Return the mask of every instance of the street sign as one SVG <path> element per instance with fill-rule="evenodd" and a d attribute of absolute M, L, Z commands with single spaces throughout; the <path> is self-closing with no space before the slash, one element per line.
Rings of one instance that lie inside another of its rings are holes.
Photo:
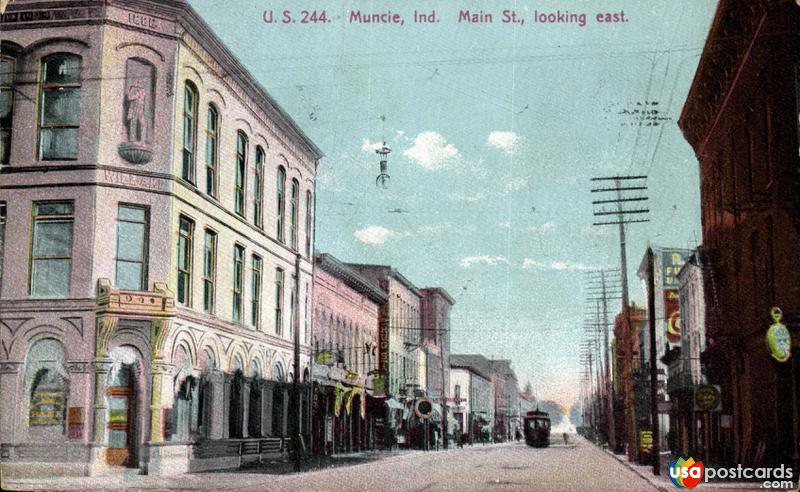
<path fill-rule="evenodd" d="M 414 405 L 414 411 L 418 418 L 425 420 L 431 418 L 433 414 L 433 404 L 431 400 L 427 398 L 423 397 L 421 398 L 417 398 Z"/>
<path fill-rule="evenodd" d="M 695 387 L 694 404 L 695 410 L 700 411 L 721 411 L 721 394 L 719 385 L 702 384 Z"/>

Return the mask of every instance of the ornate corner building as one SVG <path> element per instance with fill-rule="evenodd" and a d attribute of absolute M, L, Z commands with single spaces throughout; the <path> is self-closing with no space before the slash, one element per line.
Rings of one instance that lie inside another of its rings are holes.
<path fill-rule="evenodd" d="M 286 453 L 289 406 L 287 384 L 296 376 L 310 385 L 310 334 L 315 175 L 321 153 L 184 0 L 16 1 L 0 17 L 0 300 L 0 458 L 5 476 L 33 473 L 96 475 L 133 467 L 154 475 L 233 467 Z M 310 434 L 310 410 L 303 404 L 300 433 Z M 300 368 L 292 364 L 295 333 L 301 342 Z"/>

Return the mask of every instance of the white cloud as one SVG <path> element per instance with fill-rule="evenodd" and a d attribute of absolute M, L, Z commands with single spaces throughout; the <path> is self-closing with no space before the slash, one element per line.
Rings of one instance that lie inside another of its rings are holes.
<path fill-rule="evenodd" d="M 500 256 L 492 256 L 484 255 L 482 256 L 472 256 L 463 258 L 460 262 L 460 265 L 463 267 L 468 268 L 474 265 L 481 264 L 485 264 L 491 266 L 495 266 L 499 264 L 511 265 L 507 258 Z"/>
<path fill-rule="evenodd" d="M 519 177 L 510 180 L 506 182 L 505 189 L 507 193 L 518 191 L 523 189 L 528 186 L 529 178 L 527 177 Z"/>
<path fill-rule="evenodd" d="M 551 261 L 549 263 L 537 261 L 530 258 L 525 258 L 523 262 L 522 268 L 527 269 L 538 268 L 561 271 L 587 271 L 596 270 L 597 267 L 578 262 Z"/>
<path fill-rule="evenodd" d="M 416 162 L 422 167 L 428 170 L 435 170 L 445 168 L 459 161 L 461 157 L 459 150 L 451 143 L 447 143 L 444 137 L 440 133 L 430 131 L 420 133 L 413 139 L 413 146 L 407 149 L 403 153 L 404 156 Z"/>
<path fill-rule="evenodd" d="M 367 152 L 374 153 L 374 151 L 382 147 L 383 143 L 381 142 L 371 142 L 367 137 L 362 140 L 362 144 L 361 151 Z"/>
<path fill-rule="evenodd" d="M 466 194 L 458 192 L 448 194 L 448 198 L 453 201 L 466 202 L 471 203 L 475 203 L 486 199 L 487 197 L 485 193 L 480 192 L 472 194 Z"/>
<path fill-rule="evenodd" d="M 543 224 L 538 226 L 530 226 L 528 229 L 529 232 L 540 235 L 544 235 L 550 231 L 554 228 L 554 222 L 547 222 Z"/>
<path fill-rule="evenodd" d="M 505 221 L 503 222 L 499 222 L 497 225 L 498 227 L 510 229 L 512 228 L 512 223 L 509 221 Z"/>
<path fill-rule="evenodd" d="M 487 138 L 487 144 L 501 150 L 507 154 L 513 154 L 519 143 L 520 139 L 519 135 L 515 132 L 499 131 L 492 131 Z"/>
<path fill-rule="evenodd" d="M 380 226 L 370 226 L 363 229 L 358 230 L 353 233 L 356 239 L 363 243 L 373 245 L 382 245 L 389 239 L 399 235 L 397 232 Z"/>

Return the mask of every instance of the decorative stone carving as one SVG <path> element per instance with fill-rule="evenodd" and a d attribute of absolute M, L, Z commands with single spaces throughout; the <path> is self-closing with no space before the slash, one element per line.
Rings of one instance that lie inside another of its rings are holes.
<path fill-rule="evenodd" d="M 152 160 L 153 152 L 151 142 L 152 138 L 154 115 L 154 67 L 146 61 L 133 58 L 128 60 L 126 66 L 126 86 L 123 110 L 126 135 L 126 141 L 118 146 L 118 151 L 121 157 L 132 164 L 144 164 Z"/>
<path fill-rule="evenodd" d="M 66 368 L 68 373 L 83 374 L 92 372 L 92 366 L 90 362 L 80 361 L 67 361 Z"/>
<path fill-rule="evenodd" d="M 14 362 L 4 362 L 0 364 L 0 373 L 5 374 L 14 374 L 19 373 L 22 363 Z"/>

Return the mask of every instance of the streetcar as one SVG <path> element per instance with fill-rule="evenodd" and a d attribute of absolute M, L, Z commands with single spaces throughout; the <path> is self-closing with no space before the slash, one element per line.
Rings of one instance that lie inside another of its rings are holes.
<path fill-rule="evenodd" d="M 533 447 L 545 447 L 549 446 L 550 440 L 551 423 L 548 412 L 538 410 L 529 411 L 524 418 L 524 433 L 526 444 Z"/>

